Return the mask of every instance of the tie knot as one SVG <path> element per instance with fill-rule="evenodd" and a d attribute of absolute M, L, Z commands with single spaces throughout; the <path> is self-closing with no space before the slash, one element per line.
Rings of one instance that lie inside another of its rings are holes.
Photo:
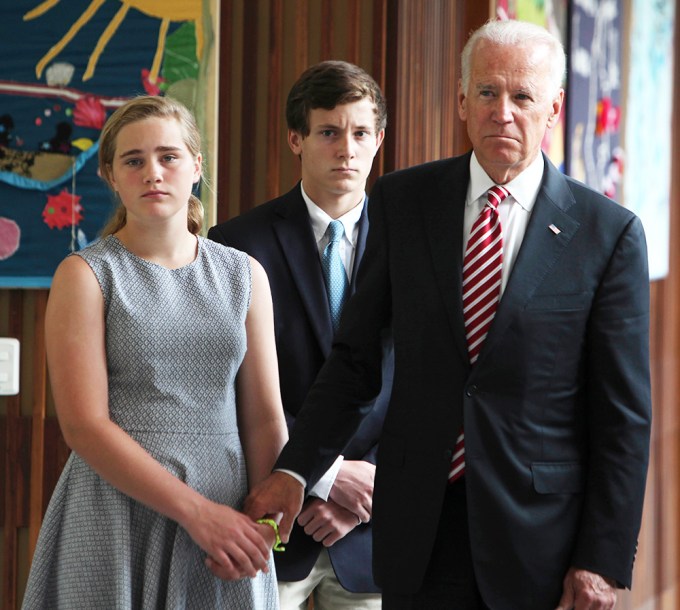
<path fill-rule="evenodd" d="M 496 185 L 487 191 L 487 199 L 491 206 L 497 209 L 499 204 L 510 194 L 504 187 Z"/>
<path fill-rule="evenodd" d="M 344 226 L 342 222 L 338 220 L 334 220 L 329 223 L 327 230 L 327 234 L 330 242 L 335 242 L 340 240 L 344 234 Z"/>

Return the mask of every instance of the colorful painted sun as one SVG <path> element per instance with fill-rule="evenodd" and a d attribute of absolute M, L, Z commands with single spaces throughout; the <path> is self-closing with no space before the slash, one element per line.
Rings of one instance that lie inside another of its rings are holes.
<path fill-rule="evenodd" d="M 88 81 L 94 74 L 97 63 L 106 46 L 116 32 L 131 7 L 151 17 L 161 19 L 157 43 L 157 47 L 148 79 L 154 84 L 158 78 L 167 34 L 171 22 L 179 22 L 194 21 L 196 36 L 196 55 L 199 60 L 203 49 L 202 0 L 91 0 L 88 7 L 72 25 L 68 31 L 39 61 L 36 66 L 36 77 L 40 78 L 45 68 L 68 44 L 106 1 L 119 1 L 122 5 L 101 35 L 90 57 L 82 81 Z M 41 16 L 58 4 L 61 0 L 46 0 L 24 15 L 24 20 L 30 20 Z"/>

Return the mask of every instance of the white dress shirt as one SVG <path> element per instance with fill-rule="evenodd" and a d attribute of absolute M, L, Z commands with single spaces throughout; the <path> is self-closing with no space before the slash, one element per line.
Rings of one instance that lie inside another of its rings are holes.
<path fill-rule="evenodd" d="M 534 161 L 521 173 L 511 181 L 502 186 L 509 192 L 509 196 L 499 204 L 499 211 L 501 222 L 503 245 L 503 257 L 501 295 L 506 286 L 523 240 L 530 217 L 540 188 L 544 170 L 543 156 L 539 153 Z M 487 200 L 486 192 L 495 184 L 482 168 L 473 152 L 470 162 L 470 182 L 468 186 L 464 216 L 463 257 L 472 226 L 482 210 Z"/>
<path fill-rule="evenodd" d="M 342 216 L 336 219 L 342 222 L 345 230 L 340 245 L 340 253 L 349 281 L 351 277 L 356 253 L 356 246 L 359 229 L 359 223 L 366 199 L 365 194 L 363 199 L 354 207 Z M 312 201 L 304 190 L 305 185 L 301 184 L 301 192 L 307 207 L 320 258 L 329 241 L 326 234 L 329 223 L 334 219 Z M 309 494 L 327 500 L 344 458 L 341 454 L 333 464 L 319 480 L 315 486 L 310 490 Z M 306 487 L 306 481 L 296 473 L 286 470 L 281 470 L 293 476 Z"/>
<path fill-rule="evenodd" d="M 354 207 L 342 216 L 336 219 L 342 222 L 344 229 L 344 236 L 340 243 L 340 256 L 344 265 L 349 281 L 351 277 L 354 261 L 359 228 L 359 222 L 365 203 L 365 193 L 363 199 Z M 304 184 L 301 184 L 302 195 L 307 207 L 320 258 L 328 243 L 328 238 L 326 234 L 329 223 L 334 219 L 312 201 L 304 190 Z"/>

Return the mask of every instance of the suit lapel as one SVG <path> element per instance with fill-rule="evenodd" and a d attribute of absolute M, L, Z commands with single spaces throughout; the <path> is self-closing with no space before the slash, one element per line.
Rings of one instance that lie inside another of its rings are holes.
<path fill-rule="evenodd" d="M 469 180 L 469 165 L 470 153 L 443 165 L 441 178 L 429 193 L 423 193 L 423 213 L 435 275 L 447 314 L 449 324 L 454 340 L 463 360 L 467 362 L 468 358 L 462 311 L 462 253 L 463 223 L 466 193 Z"/>
<path fill-rule="evenodd" d="M 364 205 L 358 224 L 358 230 L 357 241 L 355 247 L 355 254 L 350 283 L 350 294 L 354 294 L 356 287 L 357 272 L 364 253 L 369 224 L 368 217 L 368 198 L 365 198 Z"/>
<path fill-rule="evenodd" d="M 514 316 L 523 311 L 543 279 L 551 270 L 579 229 L 580 224 L 568 214 L 568 209 L 575 201 L 564 177 L 546 158 L 543 184 L 539 192 L 519 253 L 500 303 L 493 323 L 479 357 L 478 363 L 492 350 Z M 550 228 L 552 225 L 560 230 L 558 235 Z"/>
<path fill-rule="evenodd" d="M 278 219 L 273 226 L 276 235 L 281 245 L 283 255 L 288 265 L 294 282 L 316 337 L 323 352 L 327 357 L 331 345 L 333 334 L 328 301 L 317 248 L 309 219 L 309 215 L 298 184 L 281 203 L 276 210 Z"/>

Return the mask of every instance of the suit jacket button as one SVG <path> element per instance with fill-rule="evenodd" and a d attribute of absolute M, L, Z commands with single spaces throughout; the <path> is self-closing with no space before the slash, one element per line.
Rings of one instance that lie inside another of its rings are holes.
<path fill-rule="evenodd" d="M 468 386 L 466 390 L 466 394 L 469 398 L 470 397 L 477 392 L 477 386 L 475 385 L 470 385 L 472 386 Z"/>

